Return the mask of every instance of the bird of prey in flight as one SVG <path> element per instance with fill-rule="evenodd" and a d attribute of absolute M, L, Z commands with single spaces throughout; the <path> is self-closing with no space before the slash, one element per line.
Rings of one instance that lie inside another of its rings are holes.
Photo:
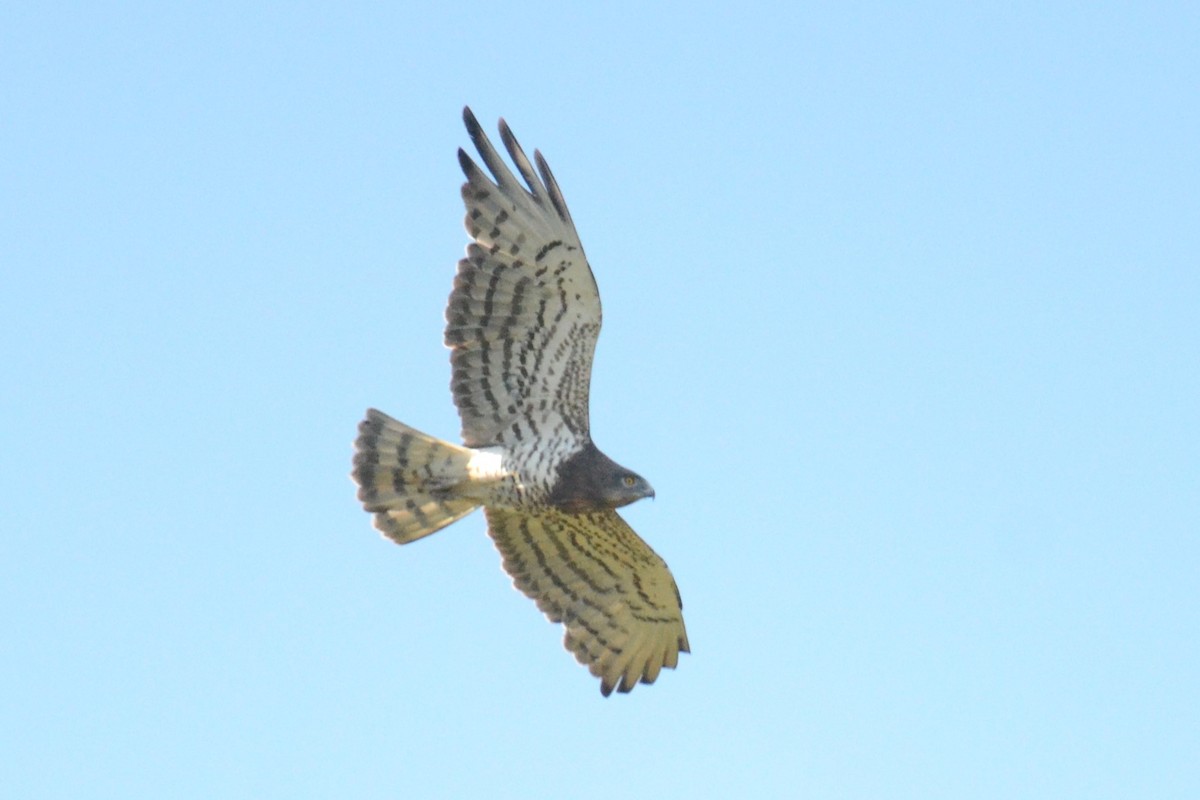
<path fill-rule="evenodd" d="M 499 136 L 520 178 L 512 172 L 467 107 L 462 116 L 487 173 L 461 148 L 457 155 L 467 181 L 461 186 L 470 241 L 459 264 L 446 311 L 445 343 L 451 351 L 453 397 L 462 421 L 462 446 L 434 438 L 373 409 L 360 424 L 352 472 L 361 502 L 383 534 L 401 545 L 423 538 L 483 506 L 488 530 L 516 587 L 533 599 L 549 619 L 565 626 L 564 646 L 601 681 L 601 693 L 629 692 L 638 682 L 654 683 L 662 667 L 676 667 L 679 653 L 689 651 L 680 596 L 667 565 L 624 521 L 615 509 L 655 493 L 646 479 L 606 457 L 591 440 L 589 417 L 589 388 L 594 349 L 602 322 L 598 288 L 558 185 L 540 151 L 532 163 L 502 119 Z"/>

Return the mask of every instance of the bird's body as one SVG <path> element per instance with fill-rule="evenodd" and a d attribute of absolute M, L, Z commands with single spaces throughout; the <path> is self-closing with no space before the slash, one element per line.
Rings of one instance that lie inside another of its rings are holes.
<path fill-rule="evenodd" d="M 459 266 L 446 312 L 445 342 L 451 349 L 453 396 L 463 422 L 463 446 L 426 435 L 372 409 L 360 426 L 353 473 L 365 509 L 374 514 L 376 527 L 397 543 L 407 543 L 431 534 L 483 505 L 490 533 L 516 586 L 532 598 L 549 618 L 566 626 L 565 646 L 601 680 L 602 693 L 631 690 L 638 681 L 653 682 L 662 666 L 672 667 L 688 648 L 678 591 L 666 565 L 613 510 L 654 493 L 646 480 L 610 460 L 591 441 L 588 404 L 592 358 L 601 323 L 599 293 L 559 188 L 540 153 L 535 152 L 538 174 L 502 120 L 501 137 L 525 184 L 518 182 L 467 109 L 463 111 L 467 129 L 494 181 L 460 149 L 459 160 L 467 179 L 462 190 L 471 242 Z"/>

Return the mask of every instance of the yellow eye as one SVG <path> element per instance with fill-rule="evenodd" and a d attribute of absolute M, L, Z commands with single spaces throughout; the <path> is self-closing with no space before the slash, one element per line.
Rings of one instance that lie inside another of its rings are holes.
<path fill-rule="evenodd" d="M 622 480 L 624 486 L 629 487 L 633 487 L 636 483 L 636 479 L 632 476 L 626 475 Z"/>

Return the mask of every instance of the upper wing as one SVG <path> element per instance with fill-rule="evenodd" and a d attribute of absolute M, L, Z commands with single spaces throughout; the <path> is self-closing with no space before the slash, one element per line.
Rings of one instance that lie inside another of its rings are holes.
<path fill-rule="evenodd" d="M 525 184 L 520 183 L 497 153 L 469 109 L 463 109 L 466 127 L 494 181 L 460 148 L 459 160 L 467 179 L 461 191 L 467 210 L 465 225 L 474 242 L 467 246 L 467 257 L 460 261 L 446 312 L 445 342 L 452 350 L 452 391 L 463 422 L 463 439 L 468 446 L 502 445 L 530 437 L 568 438 L 583 442 L 589 439 L 588 401 L 592 358 L 601 323 L 601 307 L 597 287 L 559 188 L 540 152 L 534 151 L 540 179 L 504 121 L 499 122 L 502 139 Z"/>
<path fill-rule="evenodd" d="M 614 688 L 628 693 L 638 682 L 653 683 L 663 666 L 675 668 L 679 652 L 689 652 L 680 596 L 666 563 L 612 510 L 573 515 L 550 507 L 532 513 L 488 507 L 486 511 L 490 533 L 502 555 L 505 569 L 513 577 L 515 585 L 531 598 L 552 621 L 565 624 L 564 644 L 601 682 L 601 691 L 606 697 Z"/>

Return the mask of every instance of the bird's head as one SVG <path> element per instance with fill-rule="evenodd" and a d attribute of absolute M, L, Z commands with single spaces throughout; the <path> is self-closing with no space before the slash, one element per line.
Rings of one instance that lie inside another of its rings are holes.
<path fill-rule="evenodd" d="M 617 508 L 647 497 L 651 498 L 655 497 L 655 492 L 647 480 L 631 471 L 618 467 L 611 477 L 606 488 L 606 499 L 610 507 Z"/>
<path fill-rule="evenodd" d="M 646 479 L 614 462 L 590 443 L 560 465 L 557 480 L 551 494 L 551 503 L 569 511 L 580 512 L 621 507 L 646 497 L 655 497 L 654 490 Z"/>

